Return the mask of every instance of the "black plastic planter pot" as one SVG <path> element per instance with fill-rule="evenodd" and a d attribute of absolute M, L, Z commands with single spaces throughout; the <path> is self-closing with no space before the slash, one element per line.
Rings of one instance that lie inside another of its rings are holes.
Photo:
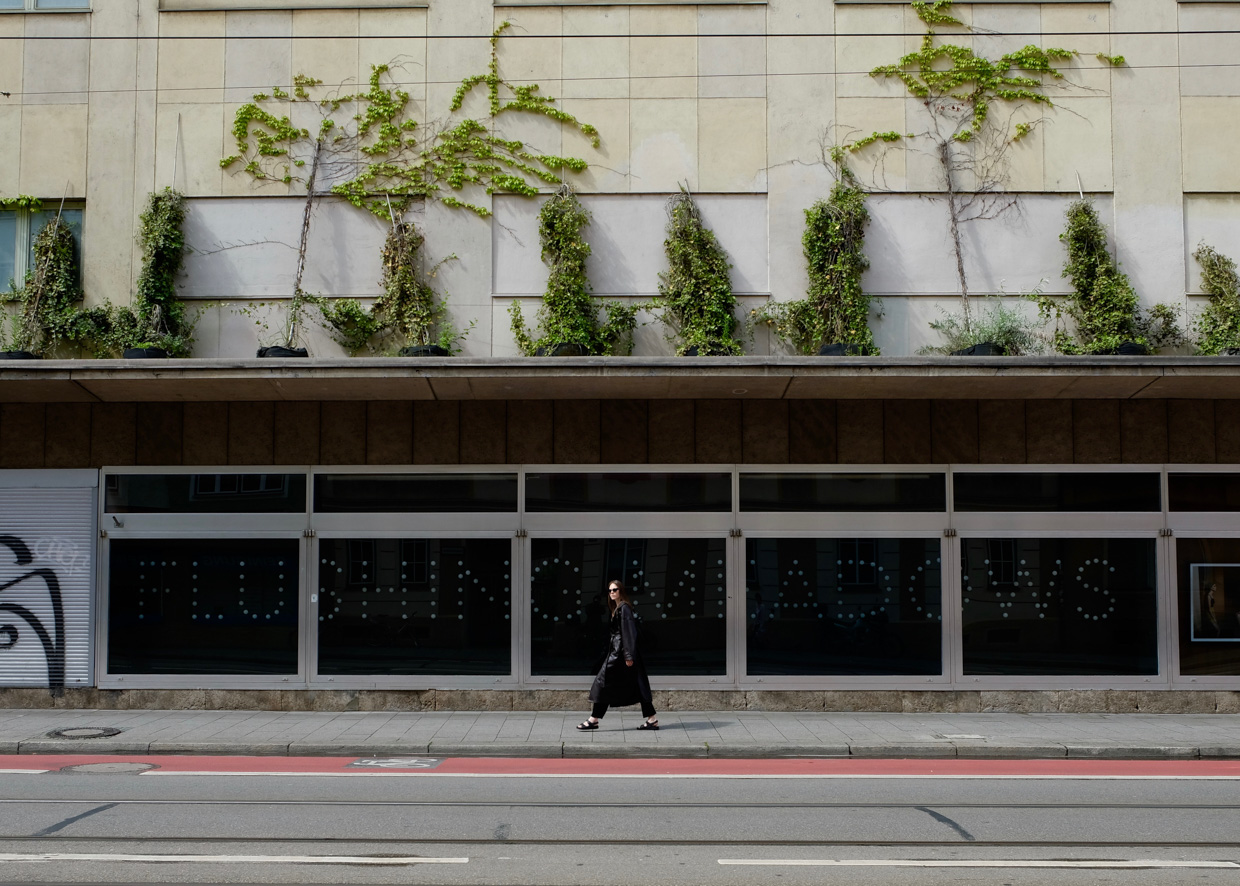
<path fill-rule="evenodd" d="M 170 356 L 168 352 L 161 348 L 153 347 L 143 348 L 140 347 L 136 348 L 127 348 L 123 350 L 123 359 L 154 359 L 167 358 Z"/>
<path fill-rule="evenodd" d="M 956 350 L 951 352 L 951 356 L 977 356 L 981 357 L 992 356 L 1003 356 L 1006 352 L 1002 346 L 992 342 L 981 342 L 964 349 Z"/>
<path fill-rule="evenodd" d="M 9 360 L 30 360 L 43 359 L 38 355 L 27 351 L 17 350 L 12 351 L 6 351 L 0 352 L 0 359 Z"/>
<path fill-rule="evenodd" d="M 1240 356 L 1240 347 L 1231 347 L 1223 350 L 1222 354 L 1225 356 Z"/>
<path fill-rule="evenodd" d="M 435 345 L 419 345 L 402 348 L 397 355 L 404 357 L 444 357 L 451 356 L 451 352 L 441 346 Z"/>
<path fill-rule="evenodd" d="M 570 357 L 586 356 L 586 349 L 581 345 L 576 343 L 567 342 L 556 344 L 536 350 L 535 356 Z"/>
<path fill-rule="evenodd" d="M 1100 355 L 1110 355 L 1137 356 L 1148 355 L 1150 352 L 1146 345 L 1135 342 L 1124 342 L 1114 349 L 1097 352 Z"/>
<path fill-rule="evenodd" d="M 262 358 L 306 358 L 309 356 L 306 348 L 290 348 L 279 346 L 270 346 L 257 349 L 257 357 Z"/>
<path fill-rule="evenodd" d="M 862 356 L 866 355 L 866 347 L 862 344 L 847 342 L 842 343 L 833 343 L 825 344 L 819 348 L 817 355 L 831 357 Z"/>
<path fill-rule="evenodd" d="M 738 356 L 726 350 L 707 348 L 702 350 L 697 346 L 692 346 L 687 348 L 683 356 L 688 357 L 715 357 Z"/>

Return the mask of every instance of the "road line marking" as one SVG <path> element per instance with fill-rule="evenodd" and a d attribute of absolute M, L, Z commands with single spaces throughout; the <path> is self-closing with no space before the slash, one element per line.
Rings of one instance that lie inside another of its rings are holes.
<path fill-rule="evenodd" d="M 1146 781 L 1240 780 L 1240 775 L 1097 775 L 1075 774 L 985 775 L 944 774 L 717 774 L 695 773 L 678 774 L 668 773 L 541 773 L 435 772 L 423 770 L 399 771 L 311 772 L 283 771 L 223 771 L 158 769 L 137 773 L 140 777 L 159 776 L 239 776 L 290 777 L 345 777 L 488 778 L 579 779 L 673 779 L 764 780 L 970 780 L 1003 781 L 1007 780 Z"/>
<path fill-rule="evenodd" d="M 469 858 L 429 857 L 306 856 L 188 855 L 91 854 L 57 853 L 0 853 L 0 862 L 15 862 L 38 863 L 61 861 L 164 863 L 252 864 L 258 863 L 352 865 L 383 866 L 425 864 L 468 864 Z"/>
<path fill-rule="evenodd" d="M 43 774 L 52 770 L 44 769 L 0 769 L 0 774 Z"/>
<path fill-rule="evenodd" d="M 725 865 L 765 866 L 828 866 L 851 867 L 915 867 L 938 868 L 1057 868 L 1110 869 L 1235 869 L 1240 868 L 1240 863 L 1227 861 L 1131 860 L 909 860 L 884 859 L 719 859 L 718 864 Z"/>

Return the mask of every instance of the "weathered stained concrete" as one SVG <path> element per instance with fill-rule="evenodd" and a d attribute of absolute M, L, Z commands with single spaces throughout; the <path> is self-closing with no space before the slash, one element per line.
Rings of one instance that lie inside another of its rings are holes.
<path fill-rule="evenodd" d="M 851 690 L 656 690 L 654 704 L 661 710 L 692 711 L 957 713 L 1073 713 L 1240 714 L 1240 691 L 1206 690 L 996 690 L 965 691 Z M 312 690 L 66 689 L 61 697 L 52 697 L 46 689 L 0 688 L 0 709 L 217 710 L 328 712 L 572 711 L 588 708 L 585 689 L 579 690 Z"/>

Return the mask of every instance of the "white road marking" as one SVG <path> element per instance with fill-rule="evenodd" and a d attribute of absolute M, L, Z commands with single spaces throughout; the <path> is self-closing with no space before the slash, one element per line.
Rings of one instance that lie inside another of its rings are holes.
<path fill-rule="evenodd" d="M 469 858 L 424 857 L 312 856 L 180 855 L 57 853 L 0 853 L 0 862 L 14 862 L 37 863 L 61 861 L 160 863 L 252 864 L 257 863 L 350 865 L 365 865 L 462 864 L 469 862 Z"/>
<path fill-rule="evenodd" d="M 479 778 L 556 779 L 685 779 L 750 780 L 958 780 L 1075 780 L 1079 781 L 1112 780 L 1154 781 L 1163 780 L 1187 781 L 1198 780 L 1239 780 L 1240 775 L 1100 775 L 1074 774 L 988 775 L 960 774 L 736 774 L 602 773 L 462 773 L 419 771 L 356 771 L 320 772 L 264 771 L 260 772 L 186 771 L 155 769 L 136 774 L 140 776 L 255 776 L 278 777 L 356 777 Z"/>
<path fill-rule="evenodd" d="M 1240 868 L 1240 863 L 1225 861 L 1135 860 L 960 860 L 844 859 L 719 859 L 718 864 L 725 865 L 765 866 L 828 866 L 851 867 L 912 867 L 935 868 L 1056 868 L 1111 869 L 1180 869 L 1184 868 L 1233 869 Z"/>
<path fill-rule="evenodd" d="M 43 774 L 51 770 L 43 769 L 0 769 L 0 774 Z"/>

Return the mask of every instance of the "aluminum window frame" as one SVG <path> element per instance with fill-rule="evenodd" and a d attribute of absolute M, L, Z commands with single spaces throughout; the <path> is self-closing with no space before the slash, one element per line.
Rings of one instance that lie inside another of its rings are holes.
<path fill-rule="evenodd" d="M 747 689 L 814 690 L 835 689 L 909 689 L 914 682 L 921 688 L 950 689 L 951 620 L 959 621 L 959 612 L 950 605 L 952 580 L 947 556 L 953 546 L 943 544 L 945 532 L 950 525 L 952 466 L 942 463 L 925 465 L 889 464 L 773 465 L 747 464 L 735 466 L 734 506 L 737 520 L 737 562 L 741 566 L 732 577 L 737 587 L 737 688 Z M 808 677 L 801 675 L 751 675 L 744 669 L 747 661 L 745 543 L 750 538 L 936 538 L 940 539 L 941 629 L 941 670 L 939 676 L 916 675 L 827 675 Z M 786 511 L 739 511 L 739 479 L 742 474 L 856 474 L 943 473 L 945 481 L 945 509 L 938 512 L 914 511 Z"/>
<path fill-rule="evenodd" d="M 738 501 L 738 464 L 662 464 L 642 465 L 623 464 L 521 465 L 520 494 L 523 572 L 520 577 L 520 604 L 523 617 L 523 639 L 529 636 L 531 622 L 532 586 L 527 565 L 532 562 L 531 545 L 534 538 L 603 538 L 636 537 L 688 538 L 725 538 L 725 673 L 721 675 L 660 675 L 651 677 L 652 688 L 657 691 L 685 689 L 734 689 L 738 687 L 737 610 L 744 611 L 737 594 L 735 533 Z M 732 506 L 729 511 L 685 512 L 601 511 L 527 513 L 525 509 L 525 477 L 526 473 L 725 473 L 731 476 Z M 536 676 L 532 674 L 532 644 L 523 644 L 519 684 L 524 688 L 575 690 L 588 689 L 594 677 Z M 685 529 L 686 520 L 695 520 L 693 529 Z"/>
<path fill-rule="evenodd" d="M 1176 473 L 1204 474 L 1208 473 L 1231 474 L 1240 473 L 1240 464 L 1164 464 L 1164 501 L 1166 505 L 1167 558 L 1164 580 L 1169 643 L 1169 674 L 1172 688 L 1211 691 L 1221 689 L 1234 690 L 1240 683 L 1240 675 L 1185 675 L 1180 669 L 1180 645 L 1179 599 L 1180 589 L 1178 583 L 1179 566 L 1177 538 L 1222 539 L 1233 539 L 1240 542 L 1240 512 L 1214 512 L 1170 511 L 1169 506 L 1170 475 Z"/>
<path fill-rule="evenodd" d="M 306 603 L 299 591 L 306 581 L 308 544 L 303 531 L 294 532 L 275 529 L 268 531 L 226 530 L 207 536 L 193 530 L 171 530 L 162 532 L 151 529 L 111 530 L 102 540 L 98 558 L 102 580 L 97 595 L 96 611 L 104 615 L 99 619 L 96 647 L 96 671 L 99 689 L 199 689 L 205 686 L 214 689 L 270 689 L 307 688 L 307 632 L 309 628 Z M 108 668 L 111 541 L 136 539 L 178 540 L 242 540 L 265 539 L 279 540 L 294 539 L 298 541 L 298 643 L 296 672 L 288 675 L 150 674 L 112 673 Z"/>

